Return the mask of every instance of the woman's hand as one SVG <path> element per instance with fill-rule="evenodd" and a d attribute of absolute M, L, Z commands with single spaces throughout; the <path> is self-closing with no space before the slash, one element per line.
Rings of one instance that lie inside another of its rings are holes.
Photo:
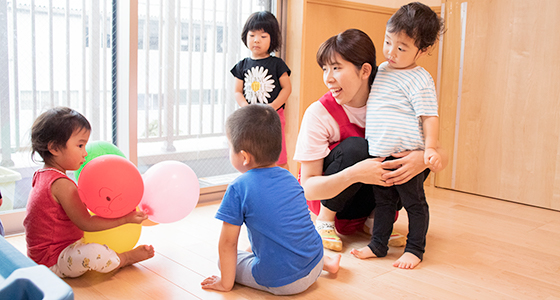
<path fill-rule="evenodd" d="M 381 164 L 384 158 L 373 158 L 361 161 L 337 173 L 329 175 L 323 175 L 323 159 L 312 161 L 305 161 L 301 162 L 301 174 L 300 181 L 305 193 L 306 199 L 320 200 L 333 198 L 354 183 L 361 182 L 368 184 L 375 184 L 385 186 L 391 185 L 383 182 L 382 174 L 386 173 Z"/>
<path fill-rule="evenodd" d="M 424 162 L 424 151 L 403 151 L 403 152 L 392 154 L 396 159 L 388 161 L 384 161 L 381 165 L 385 171 L 381 177 L 385 181 L 386 185 L 399 185 L 405 183 L 429 167 Z"/>
<path fill-rule="evenodd" d="M 383 158 L 370 158 L 359 162 L 352 166 L 348 168 L 352 173 L 355 179 L 354 182 L 361 182 L 366 184 L 370 184 L 384 186 L 388 186 L 393 185 L 386 183 L 386 179 L 382 176 L 386 171 L 383 166 Z"/>

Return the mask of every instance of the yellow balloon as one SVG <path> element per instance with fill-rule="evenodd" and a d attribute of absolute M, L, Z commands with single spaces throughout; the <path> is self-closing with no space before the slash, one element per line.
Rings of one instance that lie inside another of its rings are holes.
<path fill-rule="evenodd" d="M 158 223 L 157 223 L 148 219 L 144 220 L 141 224 L 143 226 L 154 226 L 160 224 Z"/>
<path fill-rule="evenodd" d="M 87 243 L 97 243 L 106 245 L 117 253 L 122 253 L 133 249 L 140 237 L 142 225 L 140 224 L 126 224 L 111 229 L 95 232 L 84 232 L 84 241 Z"/>

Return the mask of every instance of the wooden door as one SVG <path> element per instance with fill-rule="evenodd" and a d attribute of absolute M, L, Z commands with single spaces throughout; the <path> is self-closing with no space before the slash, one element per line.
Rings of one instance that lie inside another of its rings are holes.
<path fill-rule="evenodd" d="M 447 0 L 445 4 L 446 32 L 444 38 L 440 103 L 440 140 L 451 155 L 449 167 L 436 176 L 436 186 L 533 205 L 560 210 L 560 30 L 560 1 L 546 0 L 527 1 L 523 0 L 475 0 L 465 1 Z"/>

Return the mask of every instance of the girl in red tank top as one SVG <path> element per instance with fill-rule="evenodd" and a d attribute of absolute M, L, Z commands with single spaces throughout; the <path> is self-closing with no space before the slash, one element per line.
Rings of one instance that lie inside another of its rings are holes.
<path fill-rule="evenodd" d="M 107 230 L 128 223 L 140 223 L 147 218 L 146 213 L 133 211 L 121 218 L 109 219 L 91 215 L 80 199 L 76 184 L 66 176 L 66 170 L 77 170 L 85 161 L 86 153 L 85 146 L 90 136 L 91 126 L 85 117 L 72 109 L 58 106 L 43 113 L 34 122 L 31 133 L 32 155 L 38 153 L 44 161 L 44 168 L 38 170 L 33 177 L 32 187 L 27 206 L 27 213 L 24 223 L 29 257 L 39 264 L 45 265 L 60 277 L 77 277 L 89 270 L 94 270 L 105 273 L 154 256 L 153 246 L 143 245 L 124 253 L 117 253 L 104 245 L 83 242 L 83 232 Z"/>

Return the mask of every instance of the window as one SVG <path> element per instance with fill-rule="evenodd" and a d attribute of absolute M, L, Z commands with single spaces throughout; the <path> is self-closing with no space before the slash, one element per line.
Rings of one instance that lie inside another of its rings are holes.
<path fill-rule="evenodd" d="M 229 71 L 234 64 L 250 54 L 239 38 L 242 25 L 251 12 L 270 8 L 272 1 L 254 0 L 226 0 L 200 1 L 194 0 L 152 1 L 138 0 L 138 48 L 130 51 L 137 51 L 138 67 L 135 75 L 119 69 L 120 74 L 137 79 L 137 140 L 138 166 L 141 173 L 157 162 L 170 159 L 183 161 L 196 171 L 202 187 L 215 185 L 214 177 L 224 178 L 236 171 L 230 166 L 224 132 L 224 120 L 237 107 L 231 95 L 232 81 Z M 127 47 L 115 48 L 113 30 L 118 5 L 129 5 L 117 0 L 85 1 L 8 0 L 0 3 L 0 100 L 0 120 L 3 127 L 0 133 L 0 171 L 13 175 L 10 182 L 0 182 L 4 203 L 0 208 L 0 218 L 14 214 L 23 216 L 33 174 L 41 165 L 30 161 L 30 128 L 35 118 L 46 109 L 57 105 L 68 106 L 84 114 L 92 124 L 91 141 L 102 140 L 111 141 L 116 127 L 128 129 L 129 124 L 121 120 L 114 123 L 114 105 L 130 99 L 116 99 L 115 89 L 127 89 L 114 80 L 116 51 Z M 161 6 L 170 3 L 176 6 L 164 11 Z M 9 226 L 4 222 L 8 233 L 12 232 Z M 67 172 L 72 179 L 73 173 Z"/>
<path fill-rule="evenodd" d="M 149 24 L 149 28 L 147 37 L 150 50 L 158 50 L 159 44 L 159 25 L 157 20 L 150 20 Z M 143 50 L 146 38 L 145 34 L 146 30 L 146 19 L 138 19 L 138 50 Z"/>
<path fill-rule="evenodd" d="M 89 119 L 92 126 L 92 134 L 89 140 L 111 140 L 112 115 L 112 47 L 111 39 L 112 17 L 112 0 L 94 1 L 63 1 L 20 0 L 0 2 L 0 89 L 0 120 L 3 127 L 1 131 L 0 187 L 3 197 L 3 204 L 0 208 L 0 218 L 16 215 L 17 222 L 4 223 L 7 233 L 19 230 L 30 190 L 33 172 L 42 166 L 30 160 L 30 129 L 35 118 L 47 109 L 56 106 L 68 106 L 82 113 Z M 73 172 L 68 172 L 69 177 L 73 178 Z"/>

